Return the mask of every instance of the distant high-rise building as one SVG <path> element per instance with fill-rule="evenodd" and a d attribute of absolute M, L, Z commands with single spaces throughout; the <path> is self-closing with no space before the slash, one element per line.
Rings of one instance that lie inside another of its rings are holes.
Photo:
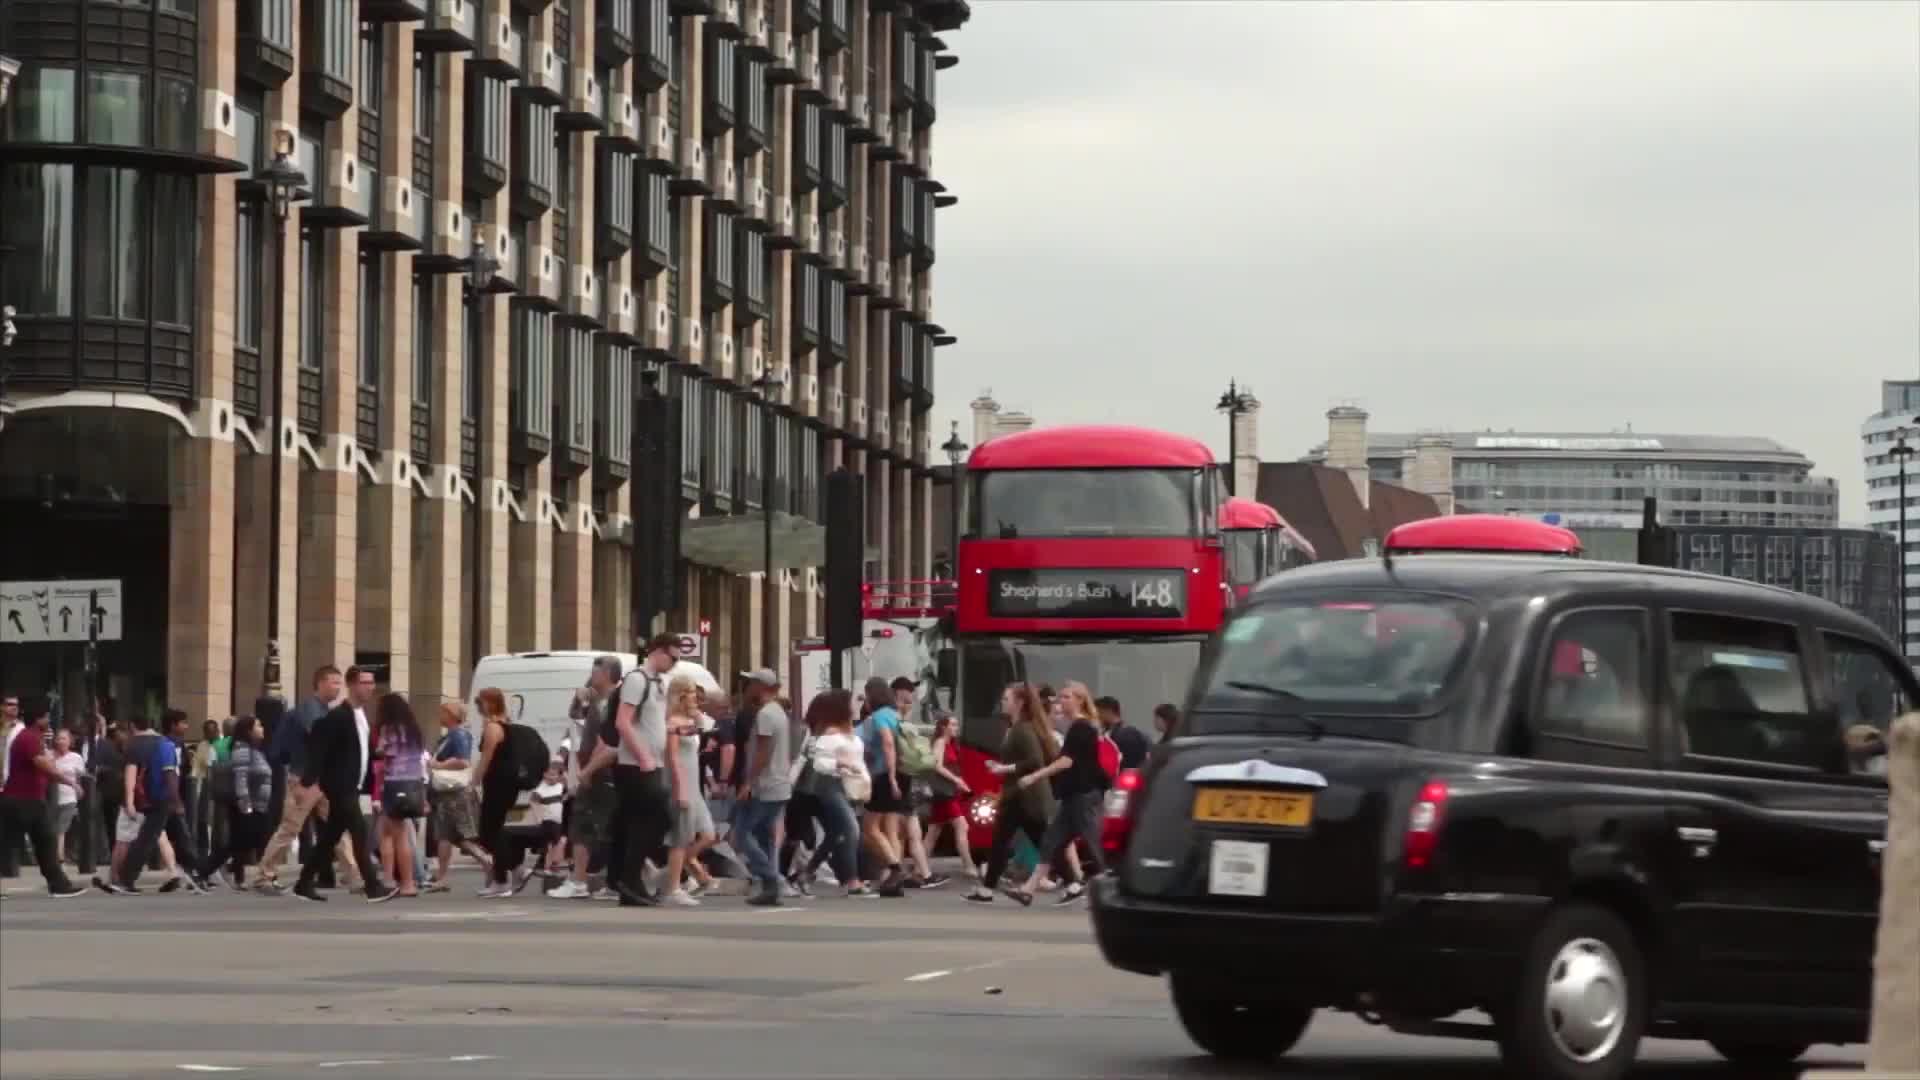
<path fill-rule="evenodd" d="M 970 403 L 973 420 L 973 446 L 977 447 L 994 438 L 1031 429 L 1035 424 L 1034 417 L 1025 411 L 1005 411 L 989 389 L 984 391 Z"/>
<path fill-rule="evenodd" d="M 1868 526 L 1879 531 L 1896 534 L 1900 528 L 1901 510 L 1899 494 L 1901 467 L 1900 456 L 1894 452 L 1904 433 L 1909 446 L 1920 449 L 1920 380 L 1882 380 L 1880 408 L 1865 419 L 1860 428 L 1863 459 Z M 1920 544 L 1920 516 L 1914 509 L 1920 505 L 1920 463 L 1908 457 L 1906 467 L 1909 490 L 1906 497 L 1908 538 L 1902 558 L 1910 569 L 1914 551 Z M 1903 646 L 1910 662 L 1920 653 L 1915 645 L 1913 627 L 1920 624 L 1920 603 L 1903 581 L 1906 630 Z"/>

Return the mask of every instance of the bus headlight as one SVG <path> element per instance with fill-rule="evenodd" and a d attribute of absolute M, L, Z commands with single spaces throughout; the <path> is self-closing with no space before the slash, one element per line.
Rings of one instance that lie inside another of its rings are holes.
<path fill-rule="evenodd" d="M 968 817 L 975 825 L 986 826 L 993 824 L 997 817 L 997 803 L 992 796 L 981 795 L 975 798 L 968 808 Z"/>

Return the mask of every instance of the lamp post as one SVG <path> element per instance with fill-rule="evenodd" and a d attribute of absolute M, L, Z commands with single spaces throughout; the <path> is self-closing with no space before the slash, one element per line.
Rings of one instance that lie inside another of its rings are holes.
<path fill-rule="evenodd" d="M 1896 445 L 1888 451 L 1898 465 L 1898 517 L 1897 536 L 1898 550 L 1896 575 L 1899 611 L 1900 645 L 1903 661 L 1911 663 L 1911 650 L 1908 637 L 1908 608 L 1907 603 L 1908 568 L 1907 551 L 1907 462 L 1915 450 L 1907 444 L 1905 429 L 1898 433 Z"/>
<path fill-rule="evenodd" d="M 286 227 L 294 205 L 309 198 L 308 179 L 293 160 L 294 138 L 292 131 L 281 129 L 275 135 L 275 156 L 259 177 L 267 195 L 273 217 L 274 315 L 272 378 L 270 506 L 267 617 L 267 637 L 262 676 L 263 696 L 281 698 L 280 608 L 281 536 L 283 509 L 283 458 L 285 450 L 284 384 L 285 272 Z"/>
<path fill-rule="evenodd" d="M 949 533 L 949 561 L 957 591 L 960 570 L 958 546 L 961 533 L 960 469 L 965 455 L 970 446 L 959 437 L 957 421 L 952 421 L 949 438 L 939 447 L 947 457 L 950 466 L 949 481 L 950 524 Z"/>
<path fill-rule="evenodd" d="M 474 226 L 469 255 L 465 261 L 463 282 L 466 300 L 476 313 L 501 267 L 499 260 L 492 252 L 484 226 Z M 475 525 L 469 532 L 467 560 L 473 571 L 469 625 L 469 641 L 472 660 L 476 665 L 481 655 L 481 615 L 482 593 L 480 586 L 480 493 L 475 491 Z M 475 331 L 468 360 L 477 363 L 482 353 L 480 335 Z M 476 432 L 480 431 L 485 413 L 485 400 L 476 400 Z M 474 314 L 462 309 L 463 334 L 473 329 Z M 486 382 L 473 383 L 472 372 L 462 371 L 462 377 L 479 388 L 478 394 L 484 396 Z"/>
<path fill-rule="evenodd" d="M 1227 491 L 1229 495 L 1237 495 L 1236 485 L 1237 459 L 1237 420 L 1252 410 L 1257 401 L 1250 391 L 1241 390 L 1235 381 L 1230 379 L 1229 387 L 1222 394 L 1216 404 L 1217 411 L 1225 413 L 1229 420 L 1229 457 L 1226 478 Z"/>
<path fill-rule="evenodd" d="M 771 668 L 777 663 L 777 633 L 773 615 L 775 590 L 773 477 L 775 457 L 774 450 L 775 429 L 773 403 L 774 396 L 784 385 L 780 377 L 770 368 L 750 384 L 759 392 L 762 402 L 762 449 L 763 558 L 762 607 L 762 644 L 764 663 Z"/>

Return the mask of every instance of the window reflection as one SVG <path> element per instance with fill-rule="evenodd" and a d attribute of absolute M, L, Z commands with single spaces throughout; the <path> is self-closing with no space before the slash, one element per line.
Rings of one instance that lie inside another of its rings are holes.
<path fill-rule="evenodd" d="M 188 152 L 197 150 L 198 134 L 194 104 L 195 92 L 192 81 L 176 76 L 160 76 L 156 98 L 154 143 L 161 149 Z"/>
<path fill-rule="evenodd" d="M 89 171 L 84 191 L 89 272 L 85 275 L 83 311 L 90 316 L 139 320 L 146 318 L 147 281 L 150 241 L 149 221 L 142 215 L 148 200 L 149 177 L 132 169 L 100 169 Z"/>
<path fill-rule="evenodd" d="M 192 311 L 197 262 L 197 181 L 191 176 L 174 174 L 154 177 L 154 241 L 155 259 L 153 320 L 189 328 L 193 324 Z"/>
<path fill-rule="evenodd" d="M 90 70 L 86 77 L 86 141 L 96 144 L 137 146 L 145 144 L 145 77 L 138 73 L 107 70 Z"/>
<path fill-rule="evenodd" d="M 73 165 L 15 165 L 5 169 L 0 185 L 0 232 L 14 248 L 6 258 L 7 299 L 21 316 L 71 316 L 74 279 L 74 248 L 73 225 L 74 179 Z"/>
<path fill-rule="evenodd" d="M 76 139 L 76 82 L 74 70 L 35 66 L 21 74 L 11 90 L 9 140 L 23 142 L 70 142 Z"/>

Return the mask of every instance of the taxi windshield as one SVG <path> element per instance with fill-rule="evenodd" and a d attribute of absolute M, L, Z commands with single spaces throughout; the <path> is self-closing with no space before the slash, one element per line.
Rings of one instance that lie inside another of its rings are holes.
<path fill-rule="evenodd" d="M 1203 698 L 1222 695 L 1278 702 L 1283 710 L 1417 714 L 1429 711 L 1459 677 L 1475 617 L 1471 604 L 1453 597 L 1398 593 L 1359 597 L 1259 604 L 1239 614 L 1225 627 L 1199 680 Z"/>

